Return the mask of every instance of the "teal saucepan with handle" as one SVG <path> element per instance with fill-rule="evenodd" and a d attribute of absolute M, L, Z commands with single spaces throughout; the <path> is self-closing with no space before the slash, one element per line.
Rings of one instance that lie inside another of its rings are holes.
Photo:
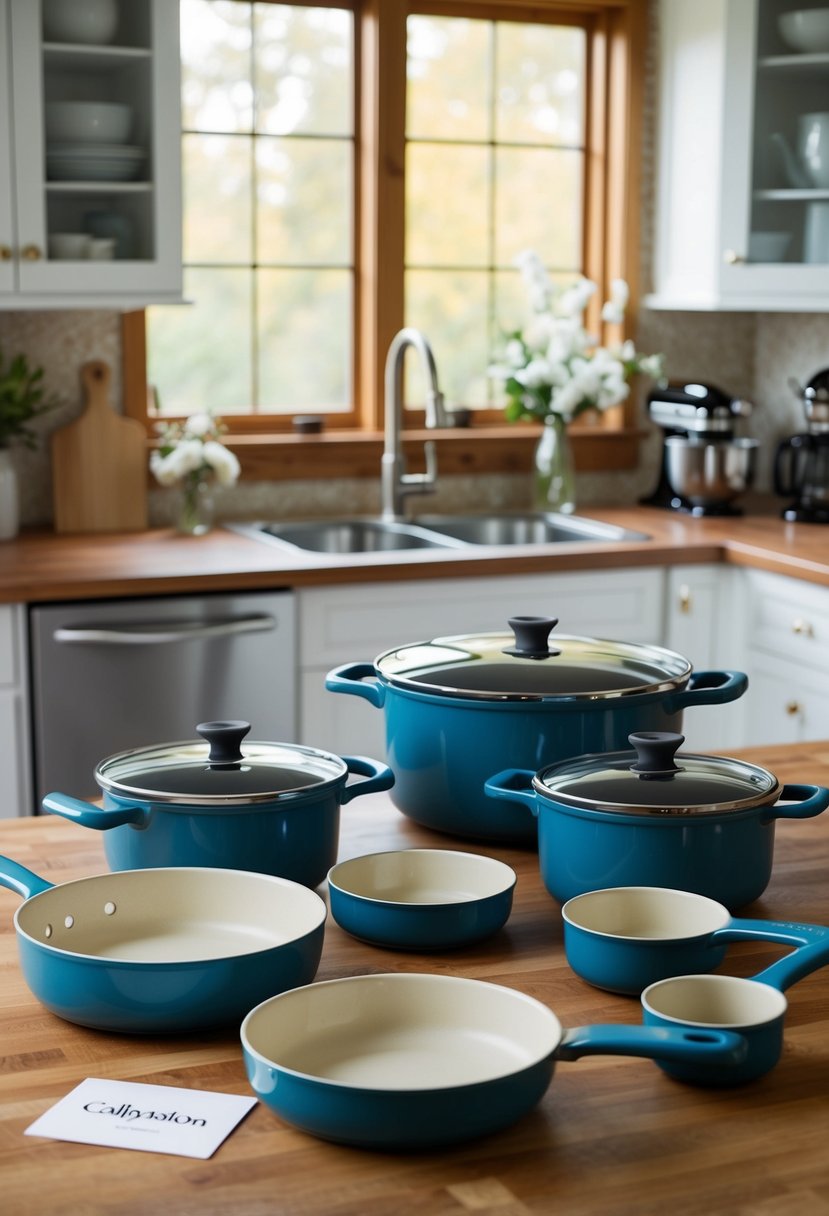
<path fill-rule="evenodd" d="M 32 994 L 60 1018 L 88 1027 L 128 1033 L 180 1033 L 239 1021 L 258 1002 L 285 989 L 310 982 L 316 974 L 322 950 L 327 908 L 318 894 L 304 886 L 272 875 L 210 868 L 159 868 L 107 873 L 54 886 L 8 857 L 0 857 L 0 884 L 25 897 L 14 916 L 21 969 Z"/>
<path fill-rule="evenodd" d="M 557 1062 L 597 1054 L 683 1061 L 691 1074 L 699 1064 L 731 1070 L 747 1050 L 742 1037 L 729 1031 L 705 1031 L 632 1025 L 597 1025 L 565 1030 L 554 1013 L 537 999 L 499 984 L 461 977 L 420 973 L 380 973 L 314 983 L 265 1001 L 246 1016 L 240 1031 L 248 1080 L 258 1097 L 287 1123 L 320 1138 L 370 1149 L 396 1150 L 429 1149 L 493 1133 L 512 1124 L 539 1103 L 549 1085 Z"/>
<path fill-rule="evenodd" d="M 642 886 L 612 888 L 584 893 L 566 902 L 562 908 L 564 948 L 569 964 L 576 974 L 598 988 L 636 996 L 651 984 L 666 977 L 711 972 L 724 960 L 729 943 L 745 940 L 762 940 L 800 947 L 829 937 L 829 928 L 806 923 L 732 917 L 724 905 L 701 895 L 674 889 Z"/>
<path fill-rule="evenodd" d="M 484 796 L 483 782 L 500 768 L 521 767 L 536 771 L 543 765 L 582 755 L 625 747 L 631 731 L 679 731 L 685 709 L 734 701 L 747 690 L 747 676 L 733 671 L 693 672 L 691 663 L 679 654 L 654 646 L 549 634 L 557 620 L 551 617 L 512 617 L 509 632 L 458 635 L 398 646 L 373 661 L 343 665 L 327 673 L 326 688 L 333 693 L 357 696 L 385 714 L 386 757 L 396 776 L 391 798 L 402 813 L 427 827 L 465 839 L 536 845 L 537 831 L 532 812 L 527 807 L 507 808 Z"/>
<path fill-rule="evenodd" d="M 205 722 L 196 728 L 204 740 L 166 744 L 119 753 L 100 762 L 94 776 L 103 793 L 104 809 L 58 792 L 48 793 L 42 800 L 43 809 L 87 827 L 104 831 L 104 848 L 112 870 L 173 866 L 204 866 L 269 873 L 314 887 L 321 883 L 337 858 L 341 807 L 356 797 L 390 788 L 395 780 L 389 767 L 365 757 L 343 757 L 315 748 L 285 743 L 243 741 L 251 726 L 243 721 Z"/>

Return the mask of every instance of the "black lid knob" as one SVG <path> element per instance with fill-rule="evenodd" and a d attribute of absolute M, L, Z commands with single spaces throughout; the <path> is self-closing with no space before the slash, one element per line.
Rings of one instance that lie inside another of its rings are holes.
<path fill-rule="evenodd" d="M 636 763 L 631 766 L 631 771 L 640 775 L 643 779 L 670 777 L 683 770 L 673 762 L 675 754 L 686 738 L 682 734 L 671 732 L 634 732 L 629 735 L 629 741 L 636 751 L 637 755 Z"/>
<path fill-rule="evenodd" d="M 535 616 L 518 616 L 509 618 L 508 623 L 514 634 L 515 646 L 504 649 L 503 653 L 523 658 L 534 659 L 543 659 L 560 654 L 561 650 L 548 645 L 549 634 L 558 623 L 558 618 Z"/>
<path fill-rule="evenodd" d="M 228 765 L 237 764 L 244 759 L 240 748 L 241 742 L 251 729 L 250 723 L 240 720 L 227 720 L 206 722 L 197 725 L 196 730 L 210 745 L 208 760 L 211 765 Z"/>

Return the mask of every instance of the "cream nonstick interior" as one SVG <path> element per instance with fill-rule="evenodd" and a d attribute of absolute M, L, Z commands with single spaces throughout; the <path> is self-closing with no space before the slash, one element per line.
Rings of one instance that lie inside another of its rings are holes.
<path fill-rule="evenodd" d="M 235 957 L 274 948 L 311 932 L 325 921 L 326 905 L 314 891 L 287 880 L 258 873 L 193 867 L 121 871 L 58 885 L 27 900 L 16 912 L 16 927 L 39 944 L 76 955 L 139 963 L 173 963 Z"/>
<path fill-rule="evenodd" d="M 679 1022 L 700 1027 L 737 1028 L 761 1025 L 783 1016 L 787 1008 L 787 999 L 780 990 L 769 985 L 740 977 L 720 975 L 695 975 L 668 979 L 652 984 L 642 995 L 643 1005 L 662 1017 L 675 1019 Z"/>
<path fill-rule="evenodd" d="M 617 938 L 632 938 L 642 940 L 679 940 L 708 934 L 726 926 L 731 919 L 728 910 L 714 900 L 681 890 L 650 887 L 624 887 L 587 892 L 570 900 L 561 908 L 564 919 L 578 928 Z"/>
<path fill-rule="evenodd" d="M 548 1057 L 557 1048 L 563 1031 L 554 1013 L 524 993 L 483 982 L 460 981 L 452 977 L 417 974 L 363 975 L 323 982 L 286 992 L 253 1010 L 243 1022 L 242 1037 L 267 1068 L 269 1064 L 341 1086 L 399 1091 L 440 1089 L 486 1081 L 515 1073 Z"/>
<path fill-rule="evenodd" d="M 425 848 L 385 852 L 360 856 L 338 864 L 330 871 L 329 880 L 341 890 L 366 899 L 406 904 L 439 905 L 477 900 L 509 890 L 515 884 L 515 872 L 506 864 L 494 858 L 457 851 Z"/>

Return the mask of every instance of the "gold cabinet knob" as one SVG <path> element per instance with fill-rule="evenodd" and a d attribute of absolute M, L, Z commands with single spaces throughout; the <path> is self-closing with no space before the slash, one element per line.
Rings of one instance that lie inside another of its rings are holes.
<path fill-rule="evenodd" d="M 12 258 L 12 250 L 10 246 L 4 244 L 0 244 L 0 261 L 10 261 Z"/>
<path fill-rule="evenodd" d="M 690 614 L 692 607 L 692 599 L 690 587 L 686 584 L 681 584 L 678 590 L 678 607 L 681 614 Z"/>
<path fill-rule="evenodd" d="M 800 714 L 802 708 L 799 702 L 795 701 L 788 701 L 785 707 L 786 715 L 793 716 Z"/>
<path fill-rule="evenodd" d="M 21 252 L 22 259 L 29 261 L 36 261 L 41 259 L 43 255 L 41 250 L 37 245 L 29 244 L 22 247 Z"/>
<path fill-rule="evenodd" d="M 723 261 L 729 265 L 734 265 L 744 263 L 746 260 L 744 256 L 739 254 L 734 249 L 726 249 L 723 254 Z"/>
<path fill-rule="evenodd" d="M 792 623 L 792 632 L 797 635 L 807 637 L 814 637 L 814 629 L 811 623 L 800 618 L 796 618 Z"/>

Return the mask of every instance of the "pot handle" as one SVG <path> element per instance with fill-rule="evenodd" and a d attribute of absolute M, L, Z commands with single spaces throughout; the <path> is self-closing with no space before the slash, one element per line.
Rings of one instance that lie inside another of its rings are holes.
<path fill-rule="evenodd" d="M 340 803 L 344 804 L 356 797 L 364 794 L 388 790 L 394 785 L 394 775 L 391 769 L 386 765 L 366 757 L 342 756 L 348 768 L 349 773 L 366 778 L 352 785 L 343 786 L 341 790 Z"/>
<path fill-rule="evenodd" d="M 89 828 L 104 830 L 126 824 L 137 826 L 144 826 L 148 817 L 148 812 L 140 806 L 124 806 L 105 810 L 84 801 L 53 791 L 42 798 L 41 805 L 44 810 Z"/>
<path fill-rule="evenodd" d="M 513 769 L 506 769 L 496 774 L 484 783 L 484 793 L 492 798 L 505 800 L 509 802 L 526 804 L 535 816 L 539 815 L 536 797 L 532 784 L 535 775 L 531 770 Z"/>
<path fill-rule="evenodd" d="M 776 819 L 802 819 L 817 816 L 829 806 L 829 789 L 821 786 L 794 784 L 784 784 L 779 796 L 784 803 L 778 802 L 768 808 L 763 817 L 763 822 L 769 822 Z"/>
<path fill-rule="evenodd" d="M 19 863 L 5 856 L 0 855 L 0 886 L 10 889 L 27 899 L 35 895 L 52 888 L 54 884 L 30 871 Z"/>
<path fill-rule="evenodd" d="M 713 945 L 742 940 L 760 940 L 792 945 L 798 947 L 805 947 L 814 942 L 821 942 L 829 936 L 829 928 L 823 926 L 805 923 L 777 921 L 768 921 L 760 919 L 736 918 L 727 926 L 712 933 L 708 943 Z"/>
<path fill-rule="evenodd" d="M 746 1057 L 748 1045 L 743 1035 L 730 1031 L 685 1027 L 669 1027 L 611 1024 L 598 1024 L 574 1028 L 564 1032 L 561 1042 L 555 1053 L 557 1059 L 574 1060 L 584 1056 L 597 1054 L 641 1057 L 679 1062 L 732 1065 L 740 1064 Z"/>
<path fill-rule="evenodd" d="M 370 663 L 353 663 L 343 665 L 333 669 L 326 675 L 325 686 L 329 691 L 354 695 L 361 697 L 376 707 L 382 708 L 385 698 L 385 686 L 379 683 L 362 683 L 365 679 L 376 676 L 374 665 Z"/>
<path fill-rule="evenodd" d="M 752 977 L 755 981 L 776 988 L 782 992 L 801 979 L 829 963 L 829 938 L 825 938 L 792 952 L 759 973 Z"/>
<path fill-rule="evenodd" d="M 686 688 L 667 697 L 664 703 L 667 713 L 674 713 L 695 705 L 720 704 L 728 703 L 738 699 L 746 692 L 748 685 L 748 678 L 745 673 L 731 670 L 709 670 L 692 673 Z"/>

